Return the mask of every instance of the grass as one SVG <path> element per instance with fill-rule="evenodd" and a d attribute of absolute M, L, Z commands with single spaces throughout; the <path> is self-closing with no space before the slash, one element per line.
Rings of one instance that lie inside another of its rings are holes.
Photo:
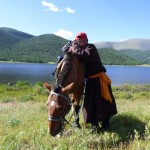
<path fill-rule="evenodd" d="M 64 132 L 61 138 L 56 137 L 52 137 L 48 134 L 47 129 L 47 110 L 46 103 L 49 92 L 41 86 L 41 82 L 34 85 L 31 85 L 26 82 L 23 83 L 19 81 L 14 85 L 0 84 L 0 139 L 0 149 L 3 150 L 57 150 L 106 150 L 110 149 L 113 150 L 149 150 L 150 148 L 150 85 L 136 85 L 138 86 L 131 85 L 113 86 L 113 92 L 116 99 L 117 106 L 118 110 L 118 114 L 111 118 L 111 127 L 110 131 L 98 134 L 90 134 L 90 125 L 85 125 L 82 117 L 82 113 L 80 113 L 80 121 L 82 128 L 81 130 L 76 130 L 66 124 Z M 71 112 L 65 117 L 70 119 Z"/>

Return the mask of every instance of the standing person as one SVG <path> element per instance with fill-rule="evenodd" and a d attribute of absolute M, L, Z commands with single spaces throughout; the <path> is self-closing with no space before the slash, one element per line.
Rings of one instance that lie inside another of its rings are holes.
<path fill-rule="evenodd" d="M 86 80 L 85 95 L 83 107 L 83 115 L 85 123 L 90 123 L 91 125 L 91 132 L 94 132 L 105 131 L 109 129 L 109 125 L 110 117 L 116 114 L 117 114 L 117 110 L 115 101 L 114 97 L 112 93 L 111 85 L 111 81 L 107 75 L 105 74 L 106 70 L 101 61 L 100 57 L 96 48 L 95 45 L 91 44 L 88 43 L 88 39 L 86 33 L 82 32 L 80 32 L 76 37 L 74 41 L 71 44 L 69 48 L 64 50 L 64 51 L 68 52 L 73 53 L 76 55 L 84 62 L 85 66 L 85 76 Z M 99 122 L 103 122 L 102 123 L 101 129 L 99 126 Z"/>

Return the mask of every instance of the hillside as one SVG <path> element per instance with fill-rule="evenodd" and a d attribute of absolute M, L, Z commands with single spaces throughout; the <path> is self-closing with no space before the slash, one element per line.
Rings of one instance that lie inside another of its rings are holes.
<path fill-rule="evenodd" d="M 48 34 L 36 36 L 31 35 L 14 29 L 6 28 L 0 28 L 0 61 L 16 61 L 20 62 L 41 63 L 54 62 L 57 60 L 57 56 L 64 53 L 60 50 L 68 41 L 68 40 L 53 34 Z M 102 59 L 103 64 L 108 65 L 106 64 L 125 65 L 130 65 L 141 64 L 141 62 L 135 60 L 124 54 L 120 53 L 120 52 L 110 48 L 111 49 L 100 49 L 98 50 Z"/>
<path fill-rule="evenodd" d="M 14 61 L 25 62 L 42 63 L 46 63 L 52 61 L 56 61 L 58 55 L 62 53 L 61 48 L 69 41 L 65 39 L 52 34 L 47 34 L 38 36 L 34 36 L 14 29 L 6 28 L 0 28 L 0 61 Z"/>
<path fill-rule="evenodd" d="M 20 31 L 10 28 L 2 27 L 0 27 L 0 31 L 4 31 L 6 33 L 11 35 L 15 37 L 16 35 L 16 37 L 20 37 L 22 39 L 29 38 L 33 37 L 33 35 Z"/>
<path fill-rule="evenodd" d="M 127 40 L 119 42 L 112 42 L 108 41 L 104 42 L 100 42 L 94 43 L 97 48 L 112 48 L 117 50 L 126 49 L 132 49 L 144 51 L 150 51 L 150 39 L 131 39 Z"/>
<path fill-rule="evenodd" d="M 140 61 L 145 64 L 150 64 L 150 51 L 146 51 L 136 50 L 120 50 L 118 51 L 128 56 L 133 58 L 134 59 L 138 61 Z"/>
<path fill-rule="evenodd" d="M 136 65 L 141 64 L 141 62 L 137 60 L 135 60 L 132 58 L 128 56 L 123 54 L 120 52 L 119 52 L 116 50 L 108 48 L 100 48 L 102 49 L 98 49 L 99 54 L 102 60 L 103 64 L 112 65 L 123 65 L 121 64 L 126 65 Z"/>
<path fill-rule="evenodd" d="M 126 54 L 125 55 L 130 57 L 131 58 L 141 62 L 142 63 L 146 64 L 150 64 L 150 39 L 132 39 L 128 40 L 120 42 L 101 42 L 95 43 L 95 46 L 98 48 L 110 48 L 115 49 L 122 53 L 122 54 Z"/>
<path fill-rule="evenodd" d="M 18 31 L 14 29 L 2 27 L 0 29 L 0 46 L 1 50 L 3 48 L 10 48 L 13 44 L 17 43 L 22 40 L 26 39 L 31 38 L 34 36 L 20 31 Z"/>
<path fill-rule="evenodd" d="M 67 40 L 57 36 L 49 34 L 45 35 L 42 35 L 34 37 L 29 39 L 23 40 L 15 44 L 9 49 L 3 51 L 3 61 L 14 61 L 25 62 L 40 63 L 44 63 L 56 61 L 58 54 L 59 56 L 62 52 L 61 49 L 63 46 L 63 45 L 67 43 Z"/>

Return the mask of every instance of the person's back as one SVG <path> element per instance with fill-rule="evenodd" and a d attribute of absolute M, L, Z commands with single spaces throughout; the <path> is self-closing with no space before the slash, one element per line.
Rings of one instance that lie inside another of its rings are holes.
<path fill-rule="evenodd" d="M 104 66 L 103 66 L 97 50 L 96 47 L 92 44 L 86 44 L 84 48 L 84 52 L 77 43 L 77 41 L 73 41 L 75 42 L 72 42 L 72 46 L 75 50 L 74 52 L 83 62 L 84 60 L 85 66 L 85 75 L 86 77 L 90 75 L 98 73 L 103 71 L 105 72 L 106 70 Z"/>

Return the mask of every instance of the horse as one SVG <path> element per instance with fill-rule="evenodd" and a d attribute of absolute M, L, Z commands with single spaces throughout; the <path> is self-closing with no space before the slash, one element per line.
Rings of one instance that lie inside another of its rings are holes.
<path fill-rule="evenodd" d="M 48 110 L 48 131 L 50 135 L 55 136 L 63 131 L 64 127 L 64 121 L 68 122 L 65 118 L 65 117 L 69 112 L 71 108 L 72 107 L 74 111 L 74 116 L 75 114 L 73 126 L 79 128 L 81 127 L 79 122 L 79 118 L 80 100 L 83 93 L 84 85 L 84 65 L 83 63 L 76 55 L 67 53 L 69 54 L 66 54 L 62 61 L 57 65 L 55 78 L 56 76 L 56 82 L 54 85 L 46 83 L 44 83 L 44 85 L 50 92 L 47 102 Z"/>

